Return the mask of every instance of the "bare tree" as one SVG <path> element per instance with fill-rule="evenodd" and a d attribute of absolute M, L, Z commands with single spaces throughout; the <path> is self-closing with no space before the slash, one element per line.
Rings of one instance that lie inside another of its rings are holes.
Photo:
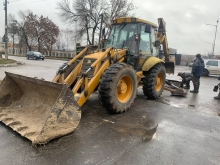
<path fill-rule="evenodd" d="M 63 41 L 63 37 L 62 30 L 61 30 L 58 37 L 57 37 L 55 45 L 55 49 L 56 49 L 60 50 L 62 47 L 63 44 L 64 46 Z"/>
<path fill-rule="evenodd" d="M 68 28 L 65 29 L 61 29 L 58 38 L 57 36 L 57 40 L 55 44 L 57 49 L 62 49 L 64 48 L 68 50 L 76 46 L 74 45 L 75 43 L 74 38 L 75 36 L 74 31 Z"/>
<path fill-rule="evenodd" d="M 16 34 L 18 30 L 17 24 L 16 24 L 14 15 L 9 14 L 8 19 L 8 32 L 9 36 L 8 34 L 9 38 L 13 39 L 12 40 L 13 48 L 13 55 L 15 53 L 14 50 L 15 50 L 14 47 L 16 38 Z"/>
<path fill-rule="evenodd" d="M 29 39 L 28 35 L 30 32 L 29 33 L 28 28 L 26 18 L 29 13 L 31 13 L 29 10 L 24 12 L 23 12 L 21 9 L 18 13 L 19 16 L 21 21 L 19 23 L 16 19 L 15 21 L 17 22 L 19 28 L 22 33 L 22 35 L 27 46 L 29 51 L 31 51 L 31 46 L 29 42 L 30 42 Z"/>
<path fill-rule="evenodd" d="M 132 0 L 110 0 L 110 4 L 111 8 L 110 6 L 108 14 L 109 17 L 108 17 L 110 21 L 116 18 L 130 16 L 128 15 L 133 16 L 135 15 L 135 13 L 131 13 L 133 14 L 129 13 L 135 9 L 135 7 Z"/>
<path fill-rule="evenodd" d="M 72 43 L 74 43 L 74 35 L 75 35 L 73 30 L 66 28 L 67 29 L 63 30 L 64 36 L 66 43 L 66 48 L 67 50 L 74 46 Z"/>
<path fill-rule="evenodd" d="M 68 0 L 59 0 L 61 1 L 57 3 L 57 8 L 59 11 L 59 15 L 62 21 L 67 23 L 69 24 L 73 24 L 76 20 L 77 22 L 75 29 L 76 28 L 78 29 L 76 33 L 79 35 L 75 36 L 75 37 L 79 38 L 83 36 L 85 33 L 87 40 L 88 44 L 94 44 L 97 39 L 95 35 L 99 33 L 99 25 L 101 21 L 100 16 L 102 14 L 104 15 L 105 19 L 105 24 L 108 25 L 112 19 L 120 17 L 124 17 L 126 16 L 133 15 L 135 14 L 130 14 L 134 9 L 135 7 L 132 1 L 122 0 L 83 0 L 85 1 L 79 0 L 73 0 L 72 3 Z"/>
<path fill-rule="evenodd" d="M 46 49 L 51 52 L 52 46 L 56 41 L 56 39 L 59 34 L 59 30 L 58 26 L 53 23 L 48 17 L 38 16 L 33 14 L 30 10 L 25 12 L 20 10 L 18 13 L 19 17 L 20 17 L 19 21 L 15 19 L 15 17 L 11 15 L 10 15 L 9 19 L 12 25 L 16 22 L 17 34 L 20 38 L 19 43 L 22 45 L 23 40 L 27 46 L 29 51 L 31 51 L 33 47 L 37 47 L 38 51 L 41 51 L 42 49 Z"/>
<path fill-rule="evenodd" d="M 51 46 L 48 46 L 52 44 L 53 45 L 56 41 L 56 37 L 57 37 L 59 33 L 59 29 L 48 17 L 44 17 L 42 16 L 38 17 L 37 15 L 33 15 L 33 13 L 30 13 L 27 17 L 28 26 L 31 33 L 30 36 L 37 42 L 38 50 L 39 51 L 41 51 L 42 48 L 47 48 L 49 52 L 51 48 Z"/>

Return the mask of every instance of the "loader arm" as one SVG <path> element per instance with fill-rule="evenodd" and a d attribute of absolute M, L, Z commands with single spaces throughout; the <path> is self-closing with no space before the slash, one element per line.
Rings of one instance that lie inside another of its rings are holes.
<path fill-rule="evenodd" d="M 53 82 L 65 83 L 64 82 L 64 72 L 67 68 L 68 67 L 75 62 L 76 62 L 77 58 L 78 59 L 88 51 L 88 47 L 85 47 L 80 53 L 71 60 L 65 65 L 61 66 L 63 67 L 59 69 L 58 72 L 52 81 Z"/>
<path fill-rule="evenodd" d="M 111 47 L 104 52 L 102 54 L 91 66 L 85 73 L 82 73 L 81 77 L 77 82 L 73 89 L 72 90 L 74 94 L 76 94 L 78 89 L 83 86 L 84 86 L 84 90 L 79 94 L 79 98 L 77 101 L 78 105 L 81 106 L 84 104 L 91 94 L 92 93 L 94 92 L 98 85 L 101 77 L 105 70 L 112 64 L 116 62 L 120 62 L 124 61 L 124 56 L 126 55 L 126 51 L 128 50 L 121 50 L 117 52 L 115 52 L 113 48 Z M 87 73 L 92 70 L 94 70 L 93 76 L 90 80 Z M 118 53 L 118 59 L 114 59 L 115 55 L 116 54 L 114 53 Z"/>
<path fill-rule="evenodd" d="M 82 60 L 78 62 L 77 66 L 72 70 L 66 78 L 64 78 L 64 72 L 66 67 L 60 69 L 58 74 L 57 74 L 53 80 L 53 82 L 58 82 L 70 86 L 74 96 L 75 96 L 77 102 L 80 107 L 84 104 L 91 94 L 92 93 L 94 92 L 98 85 L 100 80 L 101 76 L 105 70 L 107 68 L 112 64 L 116 62 L 120 62 L 124 61 L 124 55 L 125 57 L 127 51 L 126 49 L 114 51 L 116 50 L 111 47 L 109 47 L 109 48 L 102 52 L 94 52 L 96 53 L 86 55 Z M 72 64 L 87 51 L 86 47 L 84 50 L 80 52 L 77 56 L 67 63 L 67 67 Z M 85 65 L 87 61 L 93 61 L 89 67 L 88 68 L 88 69 L 83 71 L 82 68 L 86 66 Z M 81 92 L 80 89 L 84 89 Z"/>
<path fill-rule="evenodd" d="M 163 47 L 164 57 L 165 55 L 165 61 L 169 61 L 169 52 L 168 43 L 166 35 L 166 24 L 164 20 L 162 19 L 164 18 L 158 18 L 158 33 L 157 31 L 156 36 L 157 40 L 159 40 Z"/>
<path fill-rule="evenodd" d="M 166 33 L 166 22 L 162 19 L 164 18 L 158 18 L 158 31 L 156 33 L 156 40 L 159 41 L 160 44 L 162 44 L 164 56 L 165 65 L 164 63 L 166 69 L 166 73 L 173 74 L 174 74 L 175 66 L 175 58 L 171 58 L 170 54 L 169 56 L 169 51 L 167 38 Z"/>

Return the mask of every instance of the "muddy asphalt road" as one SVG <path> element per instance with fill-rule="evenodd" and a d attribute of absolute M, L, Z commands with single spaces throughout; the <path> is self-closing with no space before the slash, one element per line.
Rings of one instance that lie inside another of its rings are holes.
<path fill-rule="evenodd" d="M 76 130 L 71 134 L 54 140 L 43 146 L 37 148 L 31 145 L 30 141 L 22 137 L 4 124 L 0 123 L 0 136 L 1 140 L 0 147 L 0 164 L 33 164 L 37 165 L 48 164 L 55 164 L 98 165 L 106 164 L 131 165 L 135 164 L 142 165 L 146 165 L 151 164 L 160 165 L 164 164 L 169 165 L 194 165 L 199 164 L 210 165 L 220 165 L 220 101 L 212 98 L 217 94 L 212 91 L 214 86 L 219 82 L 216 76 L 201 77 L 201 86 L 199 95 L 188 92 L 187 98 L 170 96 L 169 91 L 164 91 L 162 97 L 157 100 L 147 100 L 140 87 L 135 100 L 131 108 L 128 112 L 117 115 L 111 115 L 103 108 L 98 98 L 98 93 L 94 93 L 82 108 L 82 118 L 80 123 Z M 32 77 L 44 78 L 46 80 L 51 81 L 55 75 L 58 68 L 65 61 L 45 59 L 45 61 L 26 60 L 24 57 L 11 57 L 9 58 L 24 62 L 26 64 L 14 67 L 0 67 L 0 79 L 3 79 L 6 71 Z M 179 71 L 190 71 L 188 67 L 180 66 L 176 67 L 175 75 L 168 75 L 166 78 L 180 80 L 180 78 L 176 76 Z"/>

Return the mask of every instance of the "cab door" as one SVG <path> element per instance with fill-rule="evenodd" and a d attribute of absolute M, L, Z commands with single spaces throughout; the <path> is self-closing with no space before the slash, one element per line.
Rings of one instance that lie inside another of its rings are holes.
<path fill-rule="evenodd" d="M 141 24 L 140 33 L 140 38 L 139 53 L 141 55 L 150 55 L 152 54 L 151 49 L 151 45 L 152 47 L 151 42 L 151 38 L 150 40 L 151 35 L 150 35 L 151 33 L 145 31 L 146 24 Z"/>

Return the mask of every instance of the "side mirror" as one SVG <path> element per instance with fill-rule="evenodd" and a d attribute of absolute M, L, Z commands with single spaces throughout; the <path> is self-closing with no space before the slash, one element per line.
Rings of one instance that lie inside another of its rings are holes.
<path fill-rule="evenodd" d="M 151 25 L 146 24 L 145 29 L 146 34 L 147 33 L 151 33 Z"/>
<path fill-rule="evenodd" d="M 156 40 L 153 44 L 154 47 L 159 47 L 161 43 L 160 42 L 159 40 Z"/>

